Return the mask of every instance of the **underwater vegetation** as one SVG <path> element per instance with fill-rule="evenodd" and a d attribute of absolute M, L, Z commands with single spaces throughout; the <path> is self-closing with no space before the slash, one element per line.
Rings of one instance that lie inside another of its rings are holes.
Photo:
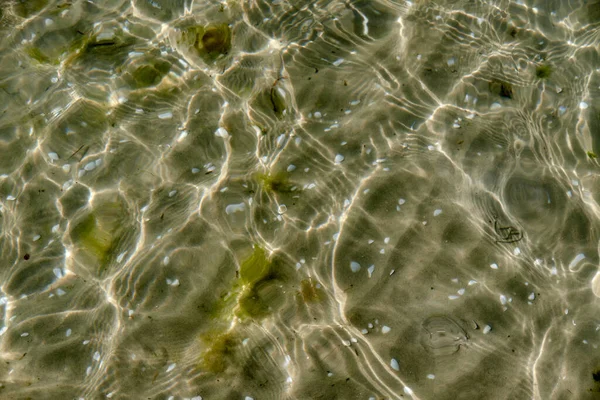
<path fill-rule="evenodd" d="M 255 245 L 252 252 L 240 265 L 238 276 L 231 291 L 219 301 L 212 318 L 224 326 L 229 325 L 235 318 L 242 323 L 253 320 L 259 320 L 266 317 L 274 312 L 276 308 L 283 300 L 283 294 L 280 289 L 281 277 L 276 274 L 273 268 L 273 264 L 264 248 Z M 208 346 L 202 356 L 201 365 L 205 370 L 215 373 L 223 372 L 233 356 L 235 348 L 241 343 L 235 332 L 233 327 L 227 330 L 215 331 L 201 336 L 201 340 Z"/>
<path fill-rule="evenodd" d="M 159 60 L 151 63 L 142 65 L 138 67 L 133 71 L 132 76 L 134 81 L 133 86 L 137 88 L 144 88 L 157 85 L 170 70 L 171 66 L 168 62 Z"/>
<path fill-rule="evenodd" d="M 224 333 L 219 333 L 211 332 L 201 336 L 201 340 L 206 343 L 210 343 L 210 347 L 203 353 L 202 362 L 202 367 L 207 371 L 213 373 L 220 373 L 225 371 L 228 365 L 232 362 L 236 349 L 241 343 L 241 339 L 232 330 Z"/>
<path fill-rule="evenodd" d="M 179 38 L 177 39 L 178 43 L 190 48 L 206 62 L 211 63 L 220 57 L 226 55 L 230 52 L 232 44 L 232 31 L 226 23 L 219 24 L 209 24 L 205 26 L 199 25 L 190 26 L 181 30 Z"/>
<path fill-rule="evenodd" d="M 546 64 L 543 64 L 536 66 L 536 77 L 540 79 L 545 79 L 549 78 L 552 72 L 552 69 L 550 65 Z"/>
<path fill-rule="evenodd" d="M 202 56 L 202 54 L 215 58 L 219 56 L 228 54 L 231 48 L 231 30 L 227 24 L 220 24 L 216 25 L 211 25 L 204 27 L 196 27 L 196 39 L 194 46 Z"/>
<path fill-rule="evenodd" d="M 512 99 L 513 95 L 513 89 L 511 84 L 507 82 L 498 80 L 493 80 L 488 83 L 490 93 L 506 98 Z"/>
<path fill-rule="evenodd" d="M 256 178 L 260 185 L 263 190 L 268 193 L 275 193 L 279 194 L 292 192 L 294 187 L 294 186 L 289 180 L 285 172 L 280 171 L 278 172 L 265 174 L 261 173 L 256 174 Z"/>
<path fill-rule="evenodd" d="M 73 228 L 70 233 L 70 237 L 73 243 L 91 263 L 97 265 L 97 272 L 102 272 L 106 267 L 111 257 L 116 250 L 122 231 L 122 221 L 123 205 L 117 201 L 109 201 L 100 205 L 78 222 Z"/>

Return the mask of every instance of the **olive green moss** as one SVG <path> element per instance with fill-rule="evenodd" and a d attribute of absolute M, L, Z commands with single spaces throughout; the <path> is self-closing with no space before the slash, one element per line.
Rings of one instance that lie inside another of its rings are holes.
<path fill-rule="evenodd" d="M 206 351 L 202 354 L 201 365 L 202 368 L 207 371 L 215 374 L 224 372 L 229 364 L 231 364 L 232 359 L 241 340 L 231 331 L 225 332 L 210 332 L 203 335 L 200 339 L 209 346 Z"/>
<path fill-rule="evenodd" d="M 260 185 L 263 190 L 268 193 L 289 193 L 294 185 L 290 183 L 285 172 L 276 172 L 267 174 L 261 173 L 256 174 L 256 178 Z"/>
<path fill-rule="evenodd" d="M 545 79 L 549 78 L 552 72 L 552 69 L 550 65 L 546 64 L 544 64 L 536 66 L 536 77 L 540 79 Z"/>

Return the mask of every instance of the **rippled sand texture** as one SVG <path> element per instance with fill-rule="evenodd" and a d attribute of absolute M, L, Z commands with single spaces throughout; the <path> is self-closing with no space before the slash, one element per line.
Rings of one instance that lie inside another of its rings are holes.
<path fill-rule="evenodd" d="M 7 399 L 435 399 L 591 399 L 600 397 L 600 278 L 598 271 L 600 116 L 600 1 L 581 1 L 309 1 L 75 0 L 71 1 L 13 0 L 2 5 L 0 60 L 0 299 L 3 321 L 0 327 L 0 398 Z"/>

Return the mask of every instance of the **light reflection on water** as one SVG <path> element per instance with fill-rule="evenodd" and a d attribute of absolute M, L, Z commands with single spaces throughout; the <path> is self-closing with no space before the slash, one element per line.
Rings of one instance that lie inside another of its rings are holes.
<path fill-rule="evenodd" d="M 598 2 L 349 1 L 291 2 L 236 1 L 212 2 L 162 0 L 58 1 L 14 1 L 1 10 L 0 83 L 1 346 L 0 389 L 3 398 L 325 399 L 592 398 L 600 391 L 598 296 L 598 144 L 600 84 L 598 77 Z"/>

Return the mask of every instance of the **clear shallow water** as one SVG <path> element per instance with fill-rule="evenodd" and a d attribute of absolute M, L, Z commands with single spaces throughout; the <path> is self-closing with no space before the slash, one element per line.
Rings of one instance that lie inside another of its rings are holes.
<path fill-rule="evenodd" d="M 597 1 L 547 2 L 404 2 L 364 1 L 336 2 L 50 1 L 12 1 L 2 8 L 0 68 L 1 328 L 0 398 L 232 399 L 589 399 L 600 397 L 599 314 L 598 241 L 599 67 L 600 5 Z"/>

